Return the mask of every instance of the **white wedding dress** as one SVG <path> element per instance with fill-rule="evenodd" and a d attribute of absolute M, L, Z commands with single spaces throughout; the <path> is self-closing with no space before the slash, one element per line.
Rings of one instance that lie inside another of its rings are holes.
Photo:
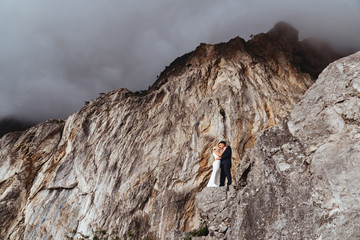
<path fill-rule="evenodd" d="M 213 164 L 213 168 L 211 176 L 207 185 L 207 187 L 219 187 L 220 183 L 220 160 L 216 160 L 217 156 L 214 151 L 213 153 L 213 157 L 214 155 L 215 160 Z"/>

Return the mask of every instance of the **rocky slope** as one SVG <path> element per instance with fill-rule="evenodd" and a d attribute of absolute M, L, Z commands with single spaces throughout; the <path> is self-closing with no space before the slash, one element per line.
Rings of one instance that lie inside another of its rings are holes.
<path fill-rule="evenodd" d="M 197 195 L 196 205 L 209 226 L 210 234 L 207 239 L 216 239 L 220 238 L 233 239 L 360 239 L 359 225 L 360 219 L 360 181 L 359 177 L 360 161 L 360 52 L 351 56 L 344 58 L 329 65 L 320 76 L 316 83 L 309 89 L 299 104 L 295 107 L 290 116 L 274 127 L 265 130 L 261 132 L 253 148 L 249 150 L 240 165 L 238 173 L 238 180 L 234 189 L 227 193 L 224 188 L 215 189 L 207 188 Z"/>
<path fill-rule="evenodd" d="M 312 65 L 313 55 L 309 54 L 312 48 L 303 48 L 303 43 L 298 41 L 297 30 L 284 23 L 279 23 L 266 34 L 260 34 L 247 42 L 238 37 L 228 42 L 215 45 L 201 44 L 196 50 L 177 59 L 166 69 L 148 91 L 133 93 L 125 89 L 114 90 L 94 100 L 64 121 L 50 121 L 36 126 L 22 133 L 10 133 L 0 139 L 0 239 L 59 239 L 101 234 L 109 237 L 155 239 L 176 238 L 178 233 L 198 228 L 202 223 L 201 211 L 195 207 L 195 197 L 205 186 L 211 170 L 211 149 L 214 144 L 223 139 L 229 142 L 233 149 L 234 173 L 253 160 L 242 161 L 247 149 L 253 146 L 258 132 L 279 123 L 293 108 L 313 82 L 320 69 L 319 61 Z M 328 59 L 319 55 L 325 66 L 339 56 L 334 54 L 334 59 Z M 313 71 L 307 71 L 303 67 L 305 61 Z"/>

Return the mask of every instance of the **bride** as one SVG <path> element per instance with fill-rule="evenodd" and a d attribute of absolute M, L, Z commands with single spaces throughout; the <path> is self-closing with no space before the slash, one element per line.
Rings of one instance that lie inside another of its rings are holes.
<path fill-rule="evenodd" d="M 213 165 L 213 168 L 211 176 L 207 185 L 207 187 L 219 187 L 220 181 L 220 160 L 217 160 L 215 159 L 222 156 L 223 150 L 217 146 L 215 147 L 214 148 L 213 155 L 215 160 L 214 161 L 212 165 Z"/>

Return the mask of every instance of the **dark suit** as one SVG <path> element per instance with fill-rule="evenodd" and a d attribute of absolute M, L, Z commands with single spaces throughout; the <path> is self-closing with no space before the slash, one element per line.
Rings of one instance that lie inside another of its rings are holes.
<path fill-rule="evenodd" d="M 231 167 L 231 163 L 232 151 L 230 147 L 231 146 L 227 146 L 220 160 L 221 160 L 220 165 L 221 170 L 220 179 L 220 186 L 224 186 L 225 182 L 225 176 L 227 179 L 227 185 L 230 185 L 232 181 L 231 174 L 231 170 L 230 172 Z"/>

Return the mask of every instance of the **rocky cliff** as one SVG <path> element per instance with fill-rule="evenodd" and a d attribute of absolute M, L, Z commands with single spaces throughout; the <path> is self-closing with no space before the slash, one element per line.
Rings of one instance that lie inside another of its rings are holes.
<path fill-rule="evenodd" d="M 229 239 L 360 239 L 359 223 L 360 219 L 360 180 L 359 176 L 360 160 L 360 52 L 330 64 L 288 117 L 275 126 L 261 132 L 253 148 L 247 152 L 238 169 L 237 181 L 234 188 L 227 192 L 222 188 L 214 189 L 208 187 L 196 196 L 196 204 L 207 223 L 210 233 L 208 239 L 224 238 Z"/>
<path fill-rule="evenodd" d="M 273 187 L 265 188 L 264 182 L 275 177 L 263 176 L 260 167 L 256 172 L 256 160 L 249 157 L 258 155 L 256 148 L 244 158 L 245 153 L 255 144 L 257 133 L 277 124 L 288 115 L 301 97 L 312 84 L 323 67 L 340 56 L 334 54 L 328 59 L 329 52 L 313 55 L 316 48 L 298 41 L 297 31 L 286 23 L 279 23 L 266 34 L 260 34 L 247 42 L 238 37 L 228 42 L 214 45 L 202 44 L 194 51 L 177 59 L 163 71 L 159 78 L 148 90 L 134 93 L 124 89 L 114 90 L 92 101 L 65 120 L 51 120 L 25 131 L 7 134 L 0 141 L 0 239 L 43 239 L 84 238 L 91 235 L 101 235 L 111 238 L 158 239 L 177 238 L 183 233 L 200 227 L 206 217 L 201 207 L 195 207 L 195 196 L 205 187 L 211 171 L 211 148 L 221 139 L 227 140 L 233 149 L 233 169 L 235 183 L 243 182 L 239 191 L 232 193 L 254 196 L 254 192 L 263 191 L 264 199 L 252 202 L 250 197 L 239 203 L 249 208 L 234 208 L 237 217 L 231 220 L 228 227 L 236 225 L 257 231 L 265 224 L 279 216 L 272 213 L 264 216 L 263 222 L 252 222 L 252 211 L 259 207 L 271 206 L 278 195 L 283 196 L 288 182 L 281 182 L 285 189 L 281 191 Z M 306 165 L 305 172 L 309 172 L 308 165 L 295 159 L 290 163 L 280 159 L 283 171 Z M 242 231 L 231 228 L 226 234 L 230 237 L 240 234 L 248 239 L 251 230 Z M 306 137 L 299 125 L 293 124 L 291 129 L 296 135 Z M 274 200 L 263 206 L 268 195 Z M 281 141 L 285 143 L 289 139 L 285 133 Z M 284 216 L 289 209 L 290 203 L 284 207 Z M 297 194 L 294 190 L 292 197 L 296 200 Z M 301 177 L 299 172 L 292 181 Z M 256 183 L 250 184 L 252 178 Z"/>

